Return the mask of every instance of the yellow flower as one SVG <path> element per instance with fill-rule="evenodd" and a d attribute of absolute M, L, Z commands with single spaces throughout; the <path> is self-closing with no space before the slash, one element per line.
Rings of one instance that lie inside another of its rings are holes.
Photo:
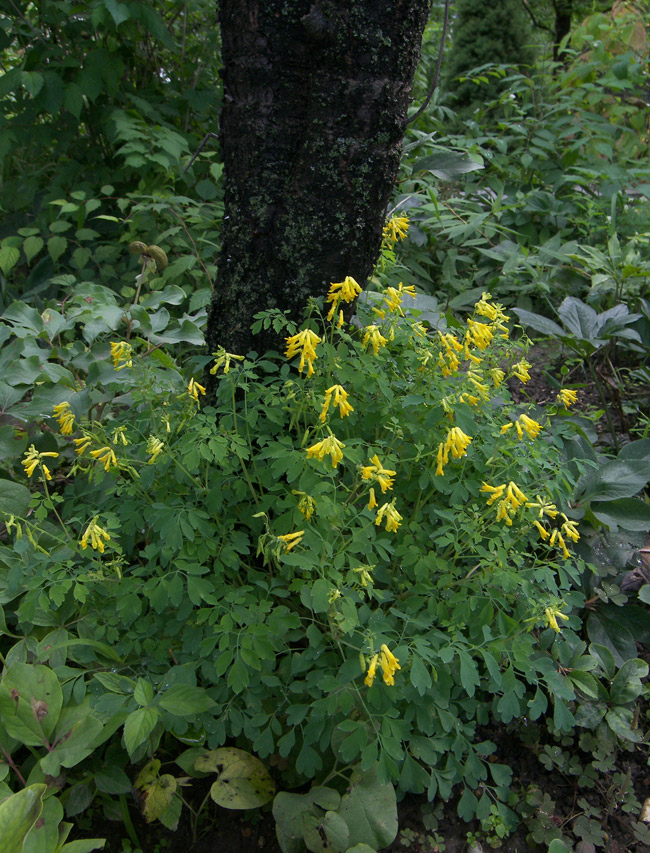
<path fill-rule="evenodd" d="M 146 451 L 150 456 L 148 464 L 154 463 L 155 461 L 162 452 L 165 446 L 162 441 L 153 435 L 150 435 L 146 444 Z"/>
<path fill-rule="evenodd" d="M 307 374 L 308 378 L 314 374 L 313 363 L 318 357 L 315 350 L 316 345 L 321 342 L 321 338 L 314 332 L 308 329 L 305 329 L 293 336 L 286 338 L 287 347 L 286 354 L 287 359 L 290 359 L 299 353 L 301 357 L 298 371 L 302 373 L 306 362 L 308 367 Z"/>
<path fill-rule="evenodd" d="M 97 516 L 95 516 L 88 525 L 79 543 L 83 550 L 87 549 L 89 539 L 92 548 L 102 553 L 104 552 L 104 540 L 109 541 L 111 538 L 109 534 L 97 524 Z"/>
<path fill-rule="evenodd" d="M 529 503 L 529 507 L 539 509 L 538 517 L 542 519 L 545 515 L 551 518 L 555 518 L 559 514 L 557 510 L 556 505 L 537 495 L 535 503 Z"/>
<path fill-rule="evenodd" d="M 332 396 L 334 394 L 334 405 L 339 407 L 340 416 L 344 417 L 354 410 L 352 406 L 347 401 L 348 394 L 341 385 L 334 385 L 325 391 L 325 400 L 319 418 L 323 422 L 325 421 Z"/>
<path fill-rule="evenodd" d="M 493 336 L 493 332 L 490 326 L 471 319 L 467 319 L 467 323 L 469 327 L 468 335 L 473 343 L 481 350 L 486 349 L 491 343 Z"/>
<path fill-rule="evenodd" d="M 82 436 L 84 437 L 74 439 L 76 446 L 75 451 L 81 456 L 91 443 L 91 438 L 87 436 Z"/>
<path fill-rule="evenodd" d="M 378 326 L 376 324 L 372 324 L 364 328 L 365 333 L 362 341 L 362 345 L 365 349 L 369 343 L 372 347 L 374 354 L 377 355 L 380 347 L 386 346 L 387 340 L 381 333 Z"/>
<path fill-rule="evenodd" d="M 505 377 L 504 371 L 498 368 L 494 368 L 488 371 L 491 378 L 495 388 L 500 386 L 503 381 Z"/>
<path fill-rule="evenodd" d="M 484 481 L 479 491 L 487 493 L 491 495 L 487 502 L 488 507 L 495 502 L 502 497 L 506 487 L 505 483 L 498 486 L 491 486 Z"/>
<path fill-rule="evenodd" d="M 389 503 L 385 503 L 378 509 L 375 521 L 375 525 L 380 526 L 383 520 L 385 519 L 387 532 L 397 532 L 399 526 L 402 520 L 402 516 L 397 511 L 394 506 L 394 501 Z"/>
<path fill-rule="evenodd" d="M 568 621 L 569 617 L 561 611 L 558 606 L 551 606 L 544 609 L 544 613 L 548 626 L 552 628 L 555 632 L 560 633 L 561 629 L 559 626 L 557 619 L 559 618 L 565 621 Z"/>
<path fill-rule="evenodd" d="M 394 479 L 397 471 L 384 468 L 376 453 L 371 459 L 371 464 L 367 466 L 362 467 L 362 479 L 376 481 L 380 487 L 383 494 L 388 490 L 393 488 Z"/>
<path fill-rule="evenodd" d="M 576 522 L 574 521 L 570 521 L 564 513 L 561 513 L 562 517 L 564 521 L 561 528 L 563 534 L 574 542 L 578 542 L 580 535 L 577 529 Z"/>
<path fill-rule="evenodd" d="M 75 417 L 71 410 L 69 402 L 65 401 L 53 406 L 53 409 L 55 416 L 59 423 L 62 435 L 71 435 L 73 431 Z"/>
<path fill-rule="evenodd" d="M 374 508 L 378 505 L 375 494 L 374 488 L 370 488 L 369 495 L 368 510 L 372 510 Z"/>
<path fill-rule="evenodd" d="M 354 569 L 353 568 L 353 572 L 359 574 L 359 581 L 364 588 L 369 584 L 373 584 L 372 569 L 374 569 L 374 565 L 363 565 Z"/>
<path fill-rule="evenodd" d="M 40 465 L 46 480 L 52 480 L 48 467 L 44 464 L 43 459 L 48 457 L 55 458 L 59 456 L 58 452 L 37 452 L 33 443 L 24 454 L 24 458 L 21 463 L 23 466 L 28 477 L 31 478 L 36 468 Z"/>
<path fill-rule="evenodd" d="M 90 452 L 90 455 L 99 461 L 104 464 L 105 471 L 109 471 L 111 467 L 118 465 L 114 451 L 110 447 L 106 446 Z"/>
<path fill-rule="evenodd" d="M 287 553 L 294 547 L 300 543 L 304 535 L 305 530 L 301 530 L 291 533 L 277 536 L 284 544 L 285 553 Z"/>
<path fill-rule="evenodd" d="M 336 324 L 337 328 L 340 329 L 343 327 L 344 323 L 344 317 L 343 310 L 339 310 L 339 316 L 338 320 Z"/>
<path fill-rule="evenodd" d="M 364 680 L 364 684 L 369 687 L 371 687 L 374 681 L 376 670 L 377 663 L 379 658 L 379 654 L 375 654 L 372 658 L 370 662 L 366 676 Z"/>
<path fill-rule="evenodd" d="M 525 384 L 530 380 L 530 375 L 529 371 L 532 366 L 524 357 L 519 362 L 513 365 L 512 371 L 512 375 L 519 379 Z"/>
<path fill-rule="evenodd" d="M 436 476 L 444 475 L 444 467 L 448 462 L 450 453 L 455 459 L 462 458 L 465 454 L 467 448 L 473 437 L 467 436 L 459 427 L 454 427 L 448 431 L 445 441 L 439 444 L 437 455 L 437 461 Z"/>
<path fill-rule="evenodd" d="M 545 541 L 549 538 L 549 533 L 547 529 L 542 526 L 538 520 L 533 520 L 533 524 L 537 529 L 542 540 Z"/>
<path fill-rule="evenodd" d="M 361 292 L 361 288 L 353 277 L 347 276 L 343 282 L 331 283 L 326 301 L 332 303 L 331 307 L 326 319 L 329 321 L 333 320 L 340 301 L 348 302 L 353 302 Z M 338 322 L 342 324 L 342 313 Z"/>
<path fill-rule="evenodd" d="M 401 669 L 399 661 L 384 643 L 380 648 L 381 653 L 379 662 L 382 668 L 383 679 L 385 683 L 390 686 L 394 685 L 394 675 L 396 671 Z"/>
<path fill-rule="evenodd" d="M 330 455 L 333 469 L 342 461 L 343 457 L 342 449 L 346 446 L 338 440 L 332 433 L 329 436 L 307 449 L 307 457 L 311 458 L 315 457 L 322 461 L 326 455 Z"/>
<path fill-rule="evenodd" d="M 114 429 L 112 433 L 111 439 L 113 444 L 116 445 L 120 442 L 123 446 L 127 446 L 129 442 L 126 436 L 126 426 L 121 426 Z M 77 449 L 78 453 L 80 451 Z"/>
<path fill-rule="evenodd" d="M 393 247 L 397 241 L 405 239 L 409 226 L 409 221 L 407 216 L 401 215 L 402 216 L 394 215 L 385 223 L 383 230 L 383 240 L 389 248 Z"/>
<path fill-rule="evenodd" d="M 221 345 L 217 351 L 212 353 L 215 358 L 215 362 L 213 366 L 209 371 L 211 375 L 215 375 L 220 368 L 223 368 L 224 375 L 230 372 L 231 360 L 242 361 L 244 360 L 245 356 L 237 355 L 232 353 L 228 353 Z"/>
<path fill-rule="evenodd" d="M 492 323 L 493 327 L 501 332 L 503 337 L 509 337 L 509 329 L 505 324 L 510 320 L 509 316 L 505 314 L 503 307 L 496 303 L 492 304 L 488 301 L 493 297 L 488 293 L 484 291 L 480 300 L 476 303 L 475 308 L 477 314 L 487 317 Z"/>
<path fill-rule="evenodd" d="M 506 494 L 506 499 L 512 508 L 516 511 L 521 505 L 525 505 L 528 503 L 528 499 L 514 482 L 510 481 Z"/>
<path fill-rule="evenodd" d="M 132 359 L 133 349 L 129 343 L 123 341 L 110 343 L 111 353 L 115 371 L 128 367 L 132 367 Z"/>
<path fill-rule="evenodd" d="M 197 382 L 192 378 L 189 383 L 187 390 L 189 395 L 194 401 L 198 403 L 199 397 L 199 393 L 205 396 L 205 388 Z"/>
<path fill-rule="evenodd" d="M 556 397 L 557 402 L 563 405 L 567 408 L 571 406 L 576 403 L 578 396 L 577 392 L 573 390 L 567 389 L 561 389 Z"/>
<path fill-rule="evenodd" d="M 478 392 L 479 398 L 487 402 L 490 398 L 490 394 L 488 386 L 482 382 L 479 376 L 471 371 L 467 373 L 467 380 L 475 387 Z"/>
<path fill-rule="evenodd" d="M 526 434 L 532 439 L 535 439 L 543 427 L 535 420 L 524 414 L 522 414 L 518 419 L 518 423 Z"/>
<path fill-rule="evenodd" d="M 298 508 L 307 521 L 309 520 L 316 510 L 316 502 L 314 498 L 302 491 L 292 491 L 292 494 L 299 496 Z"/>

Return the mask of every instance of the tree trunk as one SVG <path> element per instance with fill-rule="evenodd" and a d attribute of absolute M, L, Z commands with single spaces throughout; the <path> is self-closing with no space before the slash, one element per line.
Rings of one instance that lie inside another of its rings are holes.
<path fill-rule="evenodd" d="M 278 340 L 268 333 L 253 337 L 249 329 L 255 312 L 274 307 L 289 311 L 299 321 L 309 297 L 324 294 L 331 283 L 351 274 L 361 285 L 371 273 L 379 252 L 386 209 L 397 172 L 413 76 L 431 0 L 220 0 L 224 93 L 220 135 L 224 163 L 225 209 L 218 274 L 208 324 L 208 351 L 221 347 L 238 354 L 278 347 Z"/>
<path fill-rule="evenodd" d="M 556 0 L 553 4 L 555 15 L 553 58 L 556 63 L 560 60 L 559 51 L 561 42 L 571 30 L 571 26 L 573 6 L 573 0 Z"/>

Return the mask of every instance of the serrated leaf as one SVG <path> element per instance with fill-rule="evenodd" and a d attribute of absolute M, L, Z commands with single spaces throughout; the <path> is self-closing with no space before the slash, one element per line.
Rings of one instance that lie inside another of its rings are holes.
<path fill-rule="evenodd" d="M 7 275 L 19 260 L 20 256 L 20 252 L 18 248 L 6 245 L 0 248 L 0 268 L 5 275 Z"/>
<path fill-rule="evenodd" d="M 226 808 L 235 809 L 247 809 L 256 808 L 271 801 L 275 792 L 275 785 L 264 765 L 256 757 L 241 749 L 225 747 L 205 753 L 197 758 L 195 766 L 198 771 L 218 773 L 218 777 L 211 787 L 210 794 L 214 802 Z"/>
<path fill-rule="evenodd" d="M 56 263 L 61 256 L 66 251 L 67 245 L 67 239 L 59 235 L 55 235 L 48 239 L 47 243 L 48 251 L 53 262 Z"/>

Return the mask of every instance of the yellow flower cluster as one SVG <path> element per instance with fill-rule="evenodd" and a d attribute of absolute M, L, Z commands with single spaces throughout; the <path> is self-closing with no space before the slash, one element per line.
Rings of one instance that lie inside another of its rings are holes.
<path fill-rule="evenodd" d="M 578 395 L 576 391 L 569 389 L 561 389 L 556 397 L 557 402 L 563 405 L 567 408 L 573 405 L 577 402 Z"/>
<path fill-rule="evenodd" d="M 396 470 L 385 469 L 379 459 L 376 453 L 370 460 L 371 464 L 367 466 L 362 467 L 362 479 L 366 480 L 370 480 L 378 483 L 383 493 L 393 488 L 394 480 L 396 474 Z"/>
<path fill-rule="evenodd" d="M 519 379 L 522 383 L 526 384 L 530 379 L 530 375 L 529 371 L 532 366 L 524 357 L 520 361 L 513 365 L 511 375 Z"/>
<path fill-rule="evenodd" d="M 361 292 L 361 287 L 352 276 L 346 276 L 343 282 L 335 283 L 331 283 L 326 301 L 332 303 L 327 317 L 327 321 L 331 321 L 339 307 L 341 301 L 348 303 L 352 302 L 358 297 Z M 342 325 L 340 316 L 338 326 Z"/>
<path fill-rule="evenodd" d="M 75 418 L 68 401 L 65 401 L 53 406 L 54 414 L 60 425 L 62 435 L 71 435 L 73 431 Z"/>
<path fill-rule="evenodd" d="M 122 341 L 118 342 L 111 342 L 110 345 L 114 368 L 117 371 L 127 367 L 132 368 L 132 359 L 133 349 L 129 343 Z"/>
<path fill-rule="evenodd" d="M 79 543 L 79 544 L 84 551 L 87 547 L 90 539 L 90 544 L 93 549 L 103 553 L 105 548 L 104 540 L 109 541 L 111 538 L 107 531 L 106 531 L 97 524 L 97 516 L 95 516 L 88 525 Z"/>
<path fill-rule="evenodd" d="M 380 526 L 385 519 L 385 528 L 387 532 L 397 532 L 402 520 L 402 517 L 396 509 L 393 500 L 389 503 L 385 503 L 378 509 L 375 521 L 375 525 Z"/>
<path fill-rule="evenodd" d="M 522 413 L 516 421 L 508 423 L 501 428 L 501 434 L 504 434 L 514 426 L 520 440 L 524 439 L 524 433 L 534 440 L 542 429 L 542 424 Z"/>
<path fill-rule="evenodd" d="M 400 282 L 397 288 L 390 286 L 383 291 L 384 297 L 383 301 L 386 306 L 386 310 L 390 312 L 396 312 L 403 316 L 405 315 L 401 307 L 402 303 L 402 296 L 405 294 L 414 299 L 416 298 L 415 286 L 411 285 L 406 287 Z M 379 316 L 384 317 L 386 311 L 379 309 L 374 309 Z"/>
<path fill-rule="evenodd" d="M 197 403 L 199 402 L 199 393 L 205 396 L 205 387 L 201 385 L 192 378 L 188 385 L 187 391 L 190 397 Z"/>
<path fill-rule="evenodd" d="M 314 498 L 302 491 L 297 491 L 295 490 L 291 493 L 299 497 L 298 508 L 308 522 L 316 510 L 316 502 Z"/>
<path fill-rule="evenodd" d="M 308 329 L 305 329 L 292 336 L 286 338 L 287 348 L 285 354 L 288 360 L 300 353 L 299 373 L 302 372 L 306 362 L 307 366 L 307 377 L 314 375 L 313 363 L 318 357 L 314 348 L 323 340 L 314 332 Z"/>
<path fill-rule="evenodd" d="M 491 294 L 485 291 L 475 306 L 476 313 L 489 319 L 494 329 L 499 331 L 502 337 L 509 338 L 509 327 L 506 325 L 510 318 L 509 315 L 505 314 L 503 306 L 497 303 L 491 303 Z"/>
<path fill-rule="evenodd" d="M 472 440 L 472 437 L 467 435 L 458 427 L 453 427 L 448 432 L 445 441 L 439 444 L 437 455 L 437 461 L 436 476 L 442 476 L 444 473 L 444 467 L 448 464 L 450 453 L 453 458 L 457 459 L 461 458 L 465 455 L 467 448 Z"/>
<path fill-rule="evenodd" d="M 278 539 L 281 540 L 284 545 L 285 554 L 287 553 L 293 548 L 301 542 L 304 535 L 305 530 L 301 530 L 291 533 L 277 536 Z"/>
<path fill-rule="evenodd" d="M 383 242 L 388 248 L 392 248 L 398 240 L 403 240 L 407 235 L 409 224 L 408 217 L 403 215 L 394 215 L 385 223 L 383 230 Z"/>
<path fill-rule="evenodd" d="M 561 611 L 558 606 L 546 607 L 544 613 L 548 627 L 551 627 L 556 633 L 560 633 L 561 629 L 557 621 L 558 618 L 568 622 L 569 617 Z"/>
<path fill-rule="evenodd" d="M 441 350 L 438 357 L 438 365 L 444 377 L 448 377 L 457 372 L 460 366 L 460 361 L 458 357 L 458 353 L 463 352 L 464 346 L 456 338 L 452 333 L 443 333 L 439 331 L 438 334 L 444 348 L 444 355 Z"/>
<path fill-rule="evenodd" d="M 375 677 L 378 662 L 382 669 L 382 675 L 385 685 L 394 686 L 394 675 L 396 671 L 401 669 L 398 658 L 391 652 L 386 644 L 382 644 L 380 648 L 380 653 L 376 653 L 371 659 L 368 668 L 364 681 L 365 685 L 369 687 L 373 684 Z"/>
<path fill-rule="evenodd" d="M 212 353 L 215 358 L 215 362 L 213 366 L 210 370 L 210 375 L 215 375 L 220 368 L 223 368 L 223 371 L 226 375 L 230 370 L 232 360 L 240 361 L 244 360 L 244 356 L 228 353 L 224 348 L 220 346 L 217 351 Z"/>
<path fill-rule="evenodd" d="M 93 451 L 89 454 L 104 465 L 104 469 L 108 472 L 111 467 L 117 466 L 116 456 L 113 450 L 108 445 Z M 81 450 L 77 446 L 77 452 L 81 454 L 87 446 L 86 444 Z"/>
<path fill-rule="evenodd" d="M 150 456 L 148 464 L 154 463 L 155 461 L 162 452 L 165 446 L 162 441 L 153 435 L 150 435 L 147 440 L 146 447 L 146 451 Z"/>
<path fill-rule="evenodd" d="M 339 407 L 340 416 L 344 417 L 350 414 L 354 409 L 348 402 L 348 394 L 340 384 L 336 384 L 326 390 L 324 402 L 319 418 L 323 422 L 325 421 L 333 395 L 334 399 L 334 405 Z"/>
<path fill-rule="evenodd" d="M 496 521 L 505 521 L 507 526 L 512 526 L 514 513 L 521 507 L 528 504 L 528 500 L 521 490 L 514 482 L 510 481 L 509 485 L 503 484 L 496 486 L 492 486 L 483 481 L 480 491 L 486 493 L 490 494 L 487 503 L 488 507 L 498 501 Z"/>
<path fill-rule="evenodd" d="M 308 448 L 307 453 L 308 458 L 316 458 L 321 461 L 328 455 L 332 458 L 332 467 L 336 468 L 343 458 L 343 450 L 345 445 L 337 439 L 331 432 L 330 435 Z"/>
<path fill-rule="evenodd" d="M 23 466 L 28 477 L 30 479 L 36 469 L 39 465 L 45 478 L 49 482 L 52 478 L 48 467 L 42 460 L 46 458 L 58 458 L 59 452 L 37 452 L 33 443 L 24 454 L 24 458 L 21 463 Z"/>
<path fill-rule="evenodd" d="M 386 346 L 387 340 L 381 333 L 379 328 L 376 324 L 372 324 L 365 327 L 364 332 L 364 336 L 362 340 L 362 345 L 365 349 L 369 345 L 371 346 L 375 355 L 377 355 L 380 347 Z"/>

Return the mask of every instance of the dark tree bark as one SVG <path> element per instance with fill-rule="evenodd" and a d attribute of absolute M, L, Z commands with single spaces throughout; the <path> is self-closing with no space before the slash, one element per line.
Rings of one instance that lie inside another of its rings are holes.
<path fill-rule="evenodd" d="M 325 294 L 330 283 L 351 274 L 361 285 L 371 273 L 380 248 L 383 221 L 398 168 L 413 77 L 431 0 L 220 0 L 224 93 L 220 135 L 224 163 L 225 201 L 222 246 L 207 335 L 209 352 L 221 345 L 231 352 L 262 351 L 279 343 L 270 334 L 253 337 L 249 329 L 255 312 L 272 307 L 290 309 L 292 318 L 300 320 L 309 296 Z"/>
<path fill-rule="evenodd" d="M 562 40 L 567 36 L 571 29 L 571 24 L 573 8 L 573 0 L 554 0 L 553 5 L 555 13 L 553 56 L 554 61 L 559 61 L 559 51 Z"/>

